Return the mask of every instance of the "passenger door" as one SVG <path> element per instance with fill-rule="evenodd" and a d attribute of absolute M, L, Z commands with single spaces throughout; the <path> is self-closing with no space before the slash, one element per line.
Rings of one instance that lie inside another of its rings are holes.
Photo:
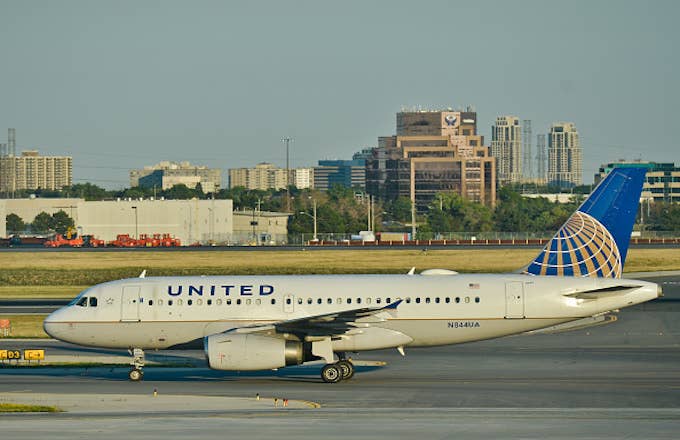
<path fill-rule="evenodd" d="M 136 322 L 140 321 L 139 313 L 140 303 L 140 286 L 125 286 L 123 288 L 121 306 L 121 322 Z"/>

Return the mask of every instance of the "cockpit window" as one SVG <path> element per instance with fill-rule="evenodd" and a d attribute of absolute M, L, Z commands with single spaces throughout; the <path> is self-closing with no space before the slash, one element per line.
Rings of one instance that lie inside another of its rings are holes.
<path fill-rule="evenodd" d="M 77 306 L 86 307 L 87 305 L 88 297 L 82 297 L 76 304 Z"/>
<path fill-rule="evenodd" d="M 97 307 L 97 298 L 95 297 L 90 297 L 89 300 L 89 306 L 92 307 Z"/>

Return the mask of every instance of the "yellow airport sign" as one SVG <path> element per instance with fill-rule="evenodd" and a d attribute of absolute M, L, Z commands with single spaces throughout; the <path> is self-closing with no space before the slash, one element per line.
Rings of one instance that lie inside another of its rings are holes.
<path fill-rule="evenodd" d="M 37 361 L 44 360 L 45 358 L 45 350 L 43 349 L 26 349 L 28 350 L 24 350 L 24 360 L 31 361 Z"/>
<path fill-rule="evenodd" d="M 22 357 L 21 352 L 20 350 L 8 349 L 2 349 L 4 350 L 0 350 L 0 360 L 20 360 Z"/>

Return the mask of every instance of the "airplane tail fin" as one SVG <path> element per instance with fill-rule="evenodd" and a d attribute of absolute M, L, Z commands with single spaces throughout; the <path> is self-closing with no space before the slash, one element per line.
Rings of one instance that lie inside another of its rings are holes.
<path fill-rule="evenodd" d="M 525 273 L 539 275 L 620 278 L 625 261 L 633 225 L 647 168 L 636 167 L 634 168 L 614 168 L 559 230 L 538 256 L 524 269 Z"/>

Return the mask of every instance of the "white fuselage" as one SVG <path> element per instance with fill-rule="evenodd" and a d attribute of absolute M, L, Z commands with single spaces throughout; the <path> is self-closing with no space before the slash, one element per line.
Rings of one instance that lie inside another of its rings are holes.
<path fill-rule="evenodd" d="M 530 276 L 519 274 L 499 275 L 336 275 L 167 277 L 127 279 L 100 284 L 86 290 L 68 306 L 51 314 L 43 323 L 47 333 L 58 339 L 82 345 L 115 348 L 161 349 L 190 342 L 237 327 L 278 322 L 366 307 L 375 308 L 403 300 L 385 320 L 368 319 L 364 328 L 360 325 L 332 341 L 334 351 L 358 351 L 403 346 L 425 346 L 453 344 L 510 335 L 572 321 L 654 299 L 659 295 L 656 284 L 635 280 L 590 278 Z M 568 295 L 578 292 L 621 285 L 637 286 L 622 295 L 605 296 L 595 299 L 577 299 Z"/>

